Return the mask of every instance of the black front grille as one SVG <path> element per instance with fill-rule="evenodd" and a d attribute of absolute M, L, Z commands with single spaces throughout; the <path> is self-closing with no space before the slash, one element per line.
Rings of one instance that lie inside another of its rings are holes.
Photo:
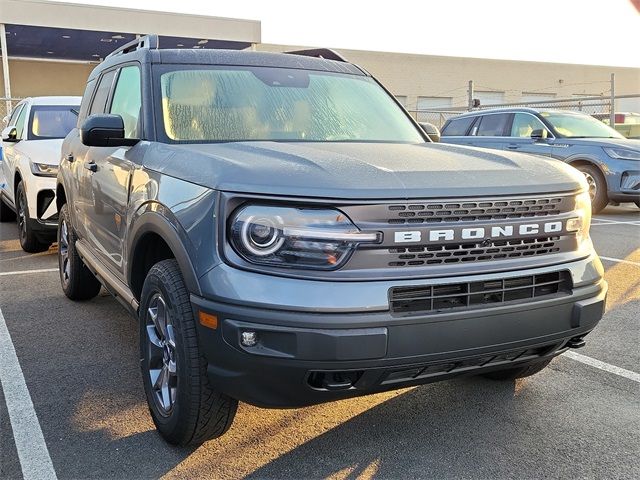
<path fill-rule="evenodd" d="M 467 262 L 473 262 L 514 258 L 548 254 L 560 252 L 561 242 L 560 236 L 498 241 L 493 241 L 486 245 L 482 242 L 441 245 L 417 246 L 413 247 L 389 249 L 389 259 L 388 266 L 393 267 L 415 266 Z"/>
<path fill-rule="evenodd" d="M 566 271 L 482 281 L 463 283 L 427 286 L 403 287 L 395 287 L 389 290 L 389 294 L 391 313 L 405 315 L 429 312 L 439 312 L 445 310 L 475 308 L 493 304 L 501 304 L 513 302 L 559 294 L 569 294 L 572 286 L 570 274 Z"/>
<path fill-rule="evenodd" d="M 502 199 L 481 201 L 433 202 L 388 205 L 389 217 L 388 224 L 410 224 L 475 221 L 514 219 L 523 218 L 540 217 L 559 214 L 564 210 L 563 203 L 564 197 L 547 197 L 543 198 Z"/>

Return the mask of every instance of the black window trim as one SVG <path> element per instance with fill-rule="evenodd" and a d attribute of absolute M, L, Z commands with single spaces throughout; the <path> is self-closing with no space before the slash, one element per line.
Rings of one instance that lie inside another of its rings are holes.
<path fill-rule="evenodd" d="M 93 115 L 91 113 L 97 92 L 105 75 L 109 73 L 118 69 L 120 65 L 116 65 L 101 72 L 99 77 L 98 77 L 92 93 L 90 103 L 87 112 L 88 116 Z M 102 112 L 97 112 L 95 113 L 106 113 L 104 110 L 109 102 L 112 94 L 114 82 L 117 77 L 117 72 L 116 72 L 111 82 L 104 107 Z"/>

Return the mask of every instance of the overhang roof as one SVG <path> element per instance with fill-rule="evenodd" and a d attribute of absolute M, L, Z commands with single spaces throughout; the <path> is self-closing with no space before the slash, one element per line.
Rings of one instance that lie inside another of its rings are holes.
<path fill-rule="evenodd" d="M 5 23 L 8 57 L 37 58 L 64 60 L 98 61 L 119 46 L 132 40 L 137 35 L 152 33 L 160 34 L 160 43 L 163 48 L 213 48 L 244 49 L 255 43 L 260 43 L 260 21 L 149 11 L 53 2 L 38 0 L 0 0 L 0 23 Z"/>

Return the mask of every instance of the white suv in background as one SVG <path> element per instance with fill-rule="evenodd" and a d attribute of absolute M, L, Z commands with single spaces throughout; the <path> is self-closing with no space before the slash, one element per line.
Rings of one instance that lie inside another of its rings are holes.
<path fill-rule="evenodd" d="M 81 97 L 29 97 L 19 103 L 5 122 L 5 127 L 2 131 L 2 161 L 0 171 L 0 222 L 12 221 L 17 217 L 21 247 L 26 251 L 33 253 L 47 250 L 55 240 L 57 225 L 57 214 L 55 198 L 56 177 L 60 160 L 62 142 L 65 137 L 76 125 Z"/>

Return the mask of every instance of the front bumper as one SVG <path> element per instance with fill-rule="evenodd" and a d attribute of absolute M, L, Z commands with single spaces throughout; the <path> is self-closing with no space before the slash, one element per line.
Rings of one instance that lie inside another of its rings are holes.
<path fill-rule="evenodd" d="M 371 312 L 371 304 L 362 303 L 359 311 L 308 311 L 240 305 L 192 296 L 193 311 L 213 314 L 218 317 L 218 329 L 212 329 L 199 325 L 199 339 L 208 364 L 209 379 L 215 388 L 244 402 L 266 407 L 296 407 L 440 380 L 457 375 L 478 373 L 530 363 L 559 354 L 566 349 L 569 339 L 584 336 L 592 330 L 603 315 L 607 288 L 599 260 L 594 256 L 568 265 L 556 266 L 556 270 L 569 269 L 573 279 L 573 291 L 567 295 L 512 304 L 503 304 L 479 309 L 449 311 L 401 317 L 392 315 L 388 310 Z M 359 283 L 372 284 L 380 282 L 343 282 L 341 298 L 334 298 L 336 305 L 357 302 L 357 298 L 344 299 L 356 291 Z M 257 332 L 259 341 L 254 347 L 241 346 L 241 334 L 248 331 Z M 554 268 L 554 266 L 509 273 L 513 276 Z M 399 282 L 385 282 L 387 289 Z"/>
<path fill-rule="evenodd" d="M 640 173 L 638 161 L 615 159 L 611 159 L 601 167 L 607 176 L 608 188 L 608 195 L 610 200 L 621 203 L 630 202 L 636 202 L 640 201 Z"/>

